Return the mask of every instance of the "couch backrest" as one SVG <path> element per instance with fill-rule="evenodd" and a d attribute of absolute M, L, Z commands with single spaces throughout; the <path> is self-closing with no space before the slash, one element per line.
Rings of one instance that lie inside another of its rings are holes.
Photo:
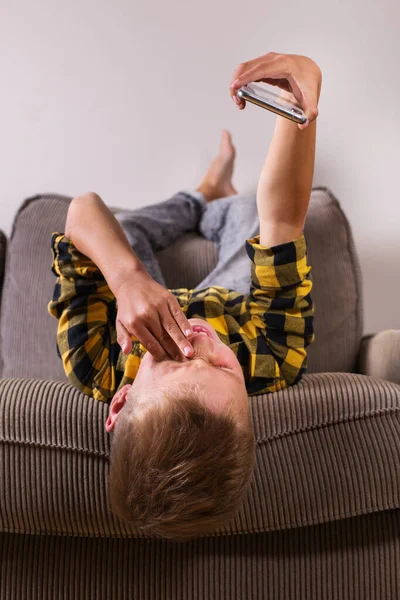
<path fill-rule="evenodd" d="M 8 245 L 1 312 L 0 335 L 0 346 L 3 362 L 2 377 L 36 378 L 63 381 L 67 380 L 56 352 L 56 337 L 57 321 L 47 313 L 47 305 L 52 296 L 55 278 L 51 271 L 52 254 L 50 248 L 51 232 L 64 230 L 70 197 L 53 194 L 28 197 L 17 213 Z M 349 225 L 337 201 L 327 189 L 313 189 L 305 230 L 310 261 L 313 267 L 316 341 L 309 349 L 309 372 L 340 371 L 354 371 L 362 334 L 362 307 L 360 271 Z M 190 233 L 158 256 L 168 287 L 194 287 L 213 267 L 217 258 L 215 244 Z"/>

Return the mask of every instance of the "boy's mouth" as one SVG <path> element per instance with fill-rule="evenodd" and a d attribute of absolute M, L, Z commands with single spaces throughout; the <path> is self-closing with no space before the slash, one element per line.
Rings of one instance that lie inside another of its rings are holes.
<path fill-rule="evenodd" d="M 211 339 L 216 342 L 220 340 L 214 328 L 208 323 L 202 319 L 196 318 L 189 318 L 189 322 L 194 333 L 204 333 Z"/>
<path fill-rule="evenodd" d="M 209 333 L 206 328 L 198 325 L 193 325 L 192 328 L 193 332 L 198 333 L 204 333 L 209 337 L 211 337 Z"/>

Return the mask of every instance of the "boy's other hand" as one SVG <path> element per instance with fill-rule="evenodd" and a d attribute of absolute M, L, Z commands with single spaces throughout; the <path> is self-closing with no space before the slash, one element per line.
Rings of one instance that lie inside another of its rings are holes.
<path fill-rule="evenodd" d="M 305 129 L 318 115 L 318 104 L 322 80 L 321 70 L 313 60 L 304 56 L 292 54 L 281 54 L 270 52 L 255 59 L 240 64 L 234 71 L 230 85 L 230 95 L 240 109 L 245 109 L 246 102 L 235 94 L 239 88 L 252 82 L 264 82 L 278 87 L 286 92 L 283 97 L 290 100 L 290 95 L 294 96 L 306 114 L 307 120 L 303 125 L 298 125 L 299 129 Z"/>
<path fill-rule="evenodd" d="M 116 295 L 118 307 L 116 322 L 117 340 L 124 354 L 129 354 L 132 348 L 132 336 L 133 334 L 155 359 L 160 361 L 166 358 L 181 360 L 183 356 L 188 357 L 193 354 L 193 347 L 186 337 L 192 333 L 191 327 L 174 295 L 168 290 L 158 283 L 145 271 L 135 272 L 134 277 L 130 277 L 117 288 Z"/>

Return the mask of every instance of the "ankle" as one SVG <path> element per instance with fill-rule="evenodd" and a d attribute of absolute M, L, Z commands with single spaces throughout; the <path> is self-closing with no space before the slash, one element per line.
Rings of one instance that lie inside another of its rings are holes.
<path fill-rule="evenodd" d="M 210 185 L 209 183 L 203 182 L 202 182 L 196 190 L 197 191 L 202 193 L 205 198 L 206 202 L 210 202 L 216 198 L 214 186 Z"/>

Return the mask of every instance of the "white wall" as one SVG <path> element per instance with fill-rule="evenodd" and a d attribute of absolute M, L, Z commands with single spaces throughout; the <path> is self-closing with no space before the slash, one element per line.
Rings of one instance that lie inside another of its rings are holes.
<path fill-rule="evenodd" d="M 178 188 L 196 186 L 216 151 L 221 128 L 231 129 L 238 152 L 234 184 L 241 190 L 254 188 L 272 134 L 274 117 L 249 105 L 243 113 L 236 109 L 228 94 L 228 82 L 237 64 L 270 51 L 308 55 L 318 63 L 323 72 L 314 185 L 328 185 L 338 198 L 351 222 L 363 269 L 367 332 L 400 325 L 399 297 L 400 293 L 400 200 L 398 196 L 400 80 L 399 75 L 400 44 L 398 30 L 400 10 L 396 0 L 333 2 L 314 0 L 276 2 L 227 0 L 178 1 L 74 0 L 63 4 L 48 0 L 2 0 L 0 7 L 1 138 L 0 227 L 10 235 L 13 216 L 24 198 L 38 193 L 51 192 L 73 195 L 91 190 L 100 194 L 109 206 L 136 207 L 166 198 Z"/>

